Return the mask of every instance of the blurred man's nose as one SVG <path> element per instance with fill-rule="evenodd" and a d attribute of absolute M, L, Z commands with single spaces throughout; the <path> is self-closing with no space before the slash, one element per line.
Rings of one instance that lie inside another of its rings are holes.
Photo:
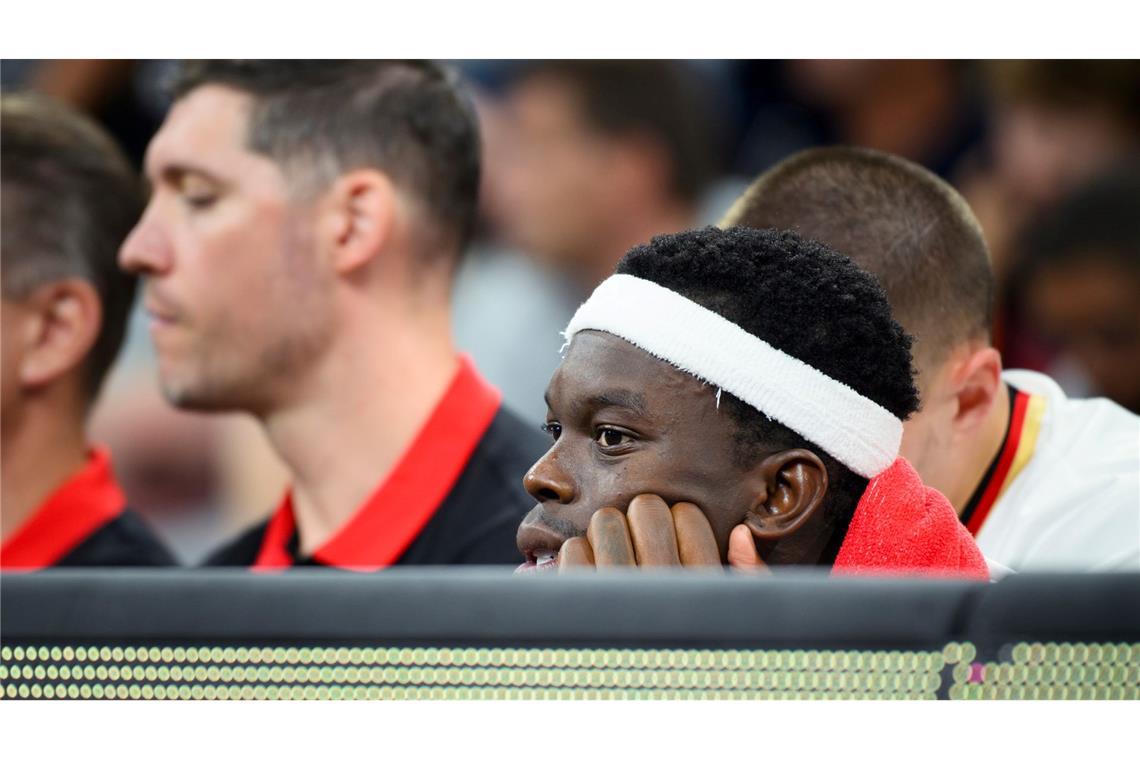
<path fill-rule="evenodd" d="M 124 270 L 138 274 L 147 275 L 163 274 L 169 270 L 173 260 L 172 251 L 168 241 L 152 218 L 148 210 L 123 243 L 119 253 L 119 266 Z"/>
<path fill-rule="evenodd" d="M 532 466 L 530 470 L 524 477 L 524 487 L 531 496 L 541 503 L 556 502 L 563 504 L 567 504 L 573 501 L 576 494 L 573 481 L 559 464 L 557 455 L 553 447 L 548 453 Z"/>

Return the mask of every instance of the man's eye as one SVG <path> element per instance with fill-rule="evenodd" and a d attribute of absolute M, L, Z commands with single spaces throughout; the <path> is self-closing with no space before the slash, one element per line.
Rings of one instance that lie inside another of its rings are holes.
<path fill-rule="evenodd" d="M 598 430 L 595 439 L 601 446 L 610 448 L 619 446 L 630 441 L 631 437 L 628 434 L 613 428 L 603 427 Z"/>
<path fill-rule="evenodd" d="M 186 204 L 196 209 L 204 209 L 210 206 L 216 201 L 217 197 L 213 195 L 187 195 L 182 198 Z"/>
<path fill-rule="evenodd" d="M 541 427 L 542 431 L 552 436 L 552 440 L 557 440 L 561 434 L 562 428 L 559 422 L 551 422 L 549 423 L 544 423 Z"/>
<path fill-rule="evenodd" d="M 186 174 L 178 178 L 176 185 L 181 199 L 189 206 L 196 209 L 203 209 L 213 204 L 218 199 L 218 189 L 215 184 L 193 174 Z"/>

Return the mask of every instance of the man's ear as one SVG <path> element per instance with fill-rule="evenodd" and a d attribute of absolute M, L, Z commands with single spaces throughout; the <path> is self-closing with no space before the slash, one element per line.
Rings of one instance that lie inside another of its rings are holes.
<path fill-rule="evenodd" d="M 1002 381 L 1001 377 L 1002 365 L 1000 353 L 994 348 L 988 346 L 971 353 L 953 373 L 951 390 L 956 402 L 956 410 L 953 420 L 954 429 L 967 433 L 983 423 L 1002 390 Z"/>
<path fill-rule="evenodd" d="M 817 455 L 807 449 L 792 449 L 775 453 L 763 459 L 753 472 L 752 476 L 761 479 L 763 495 L 745 517 L 743 522 L 758 541 L 774 541 L 795 533 L 821 509 L 828 489 L 828 477 L 825 465 Z"/>
<path fill-rule="evenodd" d="M 394 186 L 385 173 L 370 169 L 358 169 L 342 175 L 326 193 L 319 212 L 323 217 L 318 226 L 325 238 L 324 243 L 331 252 L 332 264 L 336 272 L 344 274 L 355 271 L 370 262 L 380 253 L 391 238 L 396 211 L 397 197 Z"/>
<path fill-rule="evenodd" d="M 20 335 L 23 345 L 18 376 L 22 386 L 28 389 L 42 388 L 79 367 L 84 363 L 99 334 L 102 320 L 102 308 L 96 289 L 88 282 L 76 277 L 52 282 L 37 289 L 23 301 L 25 319 Z"/>

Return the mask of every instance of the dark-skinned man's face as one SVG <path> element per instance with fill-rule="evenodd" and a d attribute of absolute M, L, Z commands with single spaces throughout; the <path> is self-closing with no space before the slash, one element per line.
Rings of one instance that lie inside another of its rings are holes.
<path fill-rule="evenodd" d="M 669 503 L 692 502 L 701 509 L 711 526 L 723 561 L 730 531 L 742 520 L 755 501 L 734 459 L 737 424 L 725 408 L 717 406 L 716 389 L 619 338 L 596 330 L 577 333 L 547 388 L 548 422 L 553 441 L 549 452 L 530 469 L 523 484 L 538 503 L 519 527 L 518 544 L 529 564 L 538 559 L 541 569 L 555 569 L 557 562 L 546 563 L 569 537 L 585 535 L 592 514 L 611 506 L 624 512 L 632 499 L 640 494 L 656 494 Z"/>

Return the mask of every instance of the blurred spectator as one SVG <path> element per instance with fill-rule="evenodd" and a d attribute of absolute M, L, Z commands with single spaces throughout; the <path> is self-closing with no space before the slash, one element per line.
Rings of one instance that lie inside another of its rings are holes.
<path fill-rule="evenodd" d="M 745 175 L 754 176 L 795 151 L 819 145 L 842 143 L 884 150 L 910 159 L 946 177 L 962 156 L 981 140 L 983 121 L 968 62 L 925 59 L 921 60 L 795 60 L 776 64 L 776 71 L 769 62 L 750 62 L 743 72 L 744 82 L 755 89 L 752 120 L 742 146 L 740 163 Z"/>
<path fill-rule="evenodd" d="M 579 289 L 556 272 L 500 244 L 489 236 L 493 231 L 484 229 L 484 237 L 471 245 L 460 263 L 452 293 L 452 327 L 457 346 L 471 354 L 487 379 L 503 391 L 504 403 L 537 428 L 546 418 L 546 407 L 543 397 L 546 384 L 559 361 L 560 333 L 580 299 Z M 508 116 L 499 98 L 472 87 L 480 128 L 484 171 L 481 178 L 480 201 L 482 220 L 488 224 L 495 216 L 500 174 L 511 149 Z"/>
<path fill-rule="evenodd" d="M 182 563 L 193 563 L 226 532 L 263 514 L 231 511 L 234 505 L 268 504 L 285 486 L 280 468 L 261 464 L 273 456 L 263 439 L 249 434 L 250 421 L 233 416 L 207 417 L 175 409 L 163 402 L 154 381 L 155 356 L 147 334 L 147 318 L 141 306 L 136 306 L 128 321 L 123 349 L 108 377 L 89 421 L 90 436 L 114 452 L 116 476 L 133 510 L 144 516 Z M 37 60 L 5 60 L 1 71 L 4 91 L 32 91 L 52 97 L 85 112 L 105 128 L 135 166 L 140 166 L 147 143 L 156 131 L 169 104 L 168 80 L 173 72 L 174 60 L 41 59 Z M 251 489 L 269 501 L 257 502 L 244 498 Z"/>
<path fill-rule="evenodd" d="M 1140 149 L 1140 62 L 1105 60 L 994 61 L 985 67 L 991 98 L 991 134 L 987 154 L 965 162 L 955 178 L 985 231 L 997 284 L 995 340 L 1007 367 L 1022 367 L 1041 371 L 1057 366 L 1053 349 L 1037 340 L 1032 326 L 1019 322 L 1019 315 L 1009 302 L 1012 272 L 1016 269 L 1016 241 L 1044 215 L 1049 205 L 1105 169 Z M 1075 383 L 1059 378 L 1070 393 L 1083 395 L 1089 391 L 1080 380 Z"/>
<path fill-rule="evenodd" d="M 717 168 L 710 110 L 694 73 L 682 64 L 669 61 L 555 61 L 537 63 L 526 69 L 508 90 L 507 103 L 511 119 L 510 152 L 504 155 L 500 204 L 497 213 L 507 240 L 528 254 L 569 274 L 586 290 L 609 275 L 618 259 L 632 246 L 646 241 L 654 235 L 685 229 L 695 223 L 701 195 Z"/>
<path fill-rule="evenodd" d="M 1016 278 L 1026 323 L 1062 352 L 1075 357 L 1092 379 L 1093 390 L 1136 412 L 1140 412 L 1140 160 L 1133 159 L 1092 180 L 1048 210 L 1028 232 L 1021 267 Z"/>
<path fill-rule="evenodd" d="M 3 339 L 2 440 L 3 568 L 33 569 L 51 566 L 171 565 L 171 557 L 142 520 L 125 507 L 125 496 L 116 482 L 106 448 L 89 446 L 85 428 L 91 408 L 121 345 L 137 282 L 115 266 L 118 247 L 140 215 L 142 199 L 136 175 L 111 139 L 88 119 L 62 105 L 38 96 L 14 95 L 2 99 L 2 231 Z"/>
<path fill-rule="evenodd" d="M 471 352 L 512 405 L 536 423 L 546 417 L 542 393 L 559 360 L 560 333 L 577 306 L 629 248 L 660 234 L 678 231 L 715 219 L 728 201 L 713 197 L 714 212 L 703 209 L 719 167 L 718 105 L 701 70 L 681 61 L 586 61 L 542 61 L 523 66 L 508 83 L 501 103 L 485 100 L 481 112 L 488 169 L 483 188 L 485 213 L 506 242 L 528 257 L 486 246 L 475 248 L 459 275 L 455 296 L 455 330 L 458 343 Z"/>
<path fill-rule="evenodd" d="M 6 91 L 33 90 L 68 104 L 96 119 L 125 151 L 134 165 L 139 166 L 147 143 L 156 130 L 169 103 L 163 87 L 163 80 L 169 76 L 173 62 L 164 60 L 92 59 L 5 60 L 3 68 L 3 85 Z"/>

